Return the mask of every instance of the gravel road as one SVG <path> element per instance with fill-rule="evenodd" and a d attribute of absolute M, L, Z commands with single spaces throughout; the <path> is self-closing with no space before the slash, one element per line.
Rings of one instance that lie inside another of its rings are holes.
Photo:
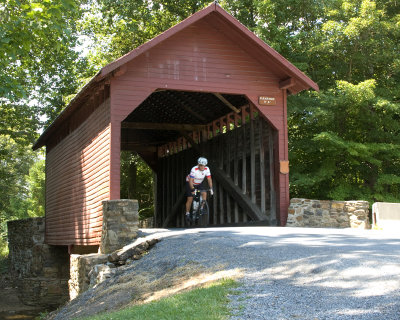
<path fill-rule="evenodd" d="M 285 319 L 324 320 L 357 319 L 400 320 L 400 233 L 386 233 L 376 230 L 332 229 L 261 227 L 236 227 L 234 228 L 216 228 L 177 230 L 173 231 L 159 230 L 157 236 L 166 238 L 149 253 L 149 260 L 169 260 L 171 252 L 182 260 L 189 259 L 210 267 L 216 264 L 224 264 L 226 269 L 241 268 L 244 276 L 239 280 L 242 285 L 238 290 L 241 294 L 231 296 L 232 301 L 231 306 L 236 312 L 232 319 L 256 319 L 281 320 Z"/>
<path fill-rule="evenodd" d="M 189 266 L 199 266 L 205 270 L 240 270 L 242 275 L 239 279 L 241 286 L 236 289 L 238 294 L 231 295 L 232 320 L 247 319 L 289 320 L 293 319 L 310 320 L 339 320 L 343 319 L 372 320 L 400 320 L 400 234 L 372 230 L 262 227 L 233 227 L 231 228 L 175 229 L 142 229 L 141 236 L 162 239 L 147 255 L 130 265 L 119 268 L 116 276 L 85 292 L 50 318 L 64 320 L 118 308 L 130 302 L 131 297 L 138 288 L 129 287 L 128 278 L 145 271 L 154 278 L 162 278 Z M 117 286 L 125 285 L 123 290 Z"/>

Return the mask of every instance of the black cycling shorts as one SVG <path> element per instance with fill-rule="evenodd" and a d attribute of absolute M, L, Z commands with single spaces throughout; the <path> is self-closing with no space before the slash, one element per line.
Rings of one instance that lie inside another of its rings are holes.
<path fill-rule="evenodd" d="M 205 178 L 202 183 L 198 185 L 195 185 L 194 188 L 199 190 L 202 191 L 206 191 L 210 188 L 208 188 L 208 183 Z M 189 197 L 193 197 L 194 195 L 192 193 L 189 182 L 186 182 L 186 196 Z"/>

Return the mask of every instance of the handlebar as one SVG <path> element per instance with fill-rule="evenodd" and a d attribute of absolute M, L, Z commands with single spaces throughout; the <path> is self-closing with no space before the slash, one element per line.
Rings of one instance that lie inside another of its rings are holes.
<path fill-rule="evenodd" d="M 194 192 L 193 190 L 194 195 L 195 195 L 200 192 L 210 192 L 210 194 L 212 197 L 214 193 L 212 188 L 210 188 L 206 190 L 202 190 L 200 191 L 199 189 L 195 188 Z"/>

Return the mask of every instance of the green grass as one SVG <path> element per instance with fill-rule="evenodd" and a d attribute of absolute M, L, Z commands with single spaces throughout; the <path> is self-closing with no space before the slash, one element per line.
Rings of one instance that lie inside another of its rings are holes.
<path fill-rule="evenodd" d="M 205 288 L 199 288 L 145 304 L 135 306 L 110 313 L 106 313 L 81 319 L 83 320 L 120 320 L 124 319 L 135 320 L 168 320 L 172 319 L 187 320 L 227 319 L 230 314 L 228 307 L 229 300 L 227 296 L 238 284 L 235 280 L 229 279 L 225 279 L 216 282 Z"/>

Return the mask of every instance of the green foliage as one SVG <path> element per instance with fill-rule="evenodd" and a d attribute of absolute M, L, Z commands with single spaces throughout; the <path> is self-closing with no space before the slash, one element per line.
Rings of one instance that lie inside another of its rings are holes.
<path fill-rule="evenodd" d="M 24 146 L 17 142 L 9 136 L 0 135 L 0 187 L 2 191 L 0 194 L 0 250 L 2 255 L 7 246 L 7 221 L 26 218 L 32 216 L 39 216 L 44 214 L 44 181 L 43 160 L 36 161 L 37 155 L 31 150 L 30 146 Z"/>
<path fill-rule="evenodd" d="M 0 239 L 0 275 L 5 274 L 8 272 L 8 266 L 9 262 L 8 257 L 8 246 L 7 241 L 6 241 L 1 238 Z"/>
<path fill-rule="evenodd" d="M 391 103 L 376 96 L 376 81 L 368 80 L 355 85 L 339 80 L 335 88 L 321 93 L 304 95 L 299 99 L 292 98 L 293 108 L 289 118 L 289 128 L 291 140 L 290 147 L 290 157 L 293 170 L 291 176 L 291 196 L 339 200 L 362 199 L 372 201 L 400 201 L 400 127 L 398 121 L 400 114 L 400 104 Z M 308 107 L 303 104 L 308 101 Z"/>
<path fill-rule="evenodd" d="M 80 7 L 81 2 L 73 0 L 21 0 L 0 0 L 0 67 L 2 71 L 0 77 L 0 186 L 3 191 L 0 196 L 0 210 L 1 236 L 5 240 L 6 232 L 5 221 L 43 214 L 43 199 L 39 200 L 40 195 L 39 168 L 34 163 L 40 156 L 32 151 L 31 147 L 44 123 L 52 121 L 65 106 L 65 97 L 75 92 L 80 84 L 78 79 L 87 76 L 82 70 L 86 70 L 86 59 L 79 56 L 75 48 L 78 44 L 76 21 L 82 14 Z M 37 172 L 29 175 L 29 168 Z"/>
<path fill-rule="evenodd" d="M 10 136 L 0 135 L 0 187 L 2 191 L 0 194 L 0 214 L 1 222 L 8 218 L 21 218 L 24 216 L 24 212 L 23 208 L 16 208 L 17 203 L 24 200 L 27 195 L 27 187 L 25 179 L 25 175 L 28 175 L 29 169 L 34 162 L 35 155 L 28 146 L 21 146 L 13 139 Z"/>
<path fill-rule="evenodd" d="M 39 115 L 45 116 L 51 120 L 64 108 L 63 96 L 75 92 L 77 71 L 83 68 L 84 60 L 79 58 L 78 52 L 74 51 L 74 47 L 78 44 L 75 21 L 81 14 L 78 1 L 72 0 L 43 0 L 39 1 L 27 0 L 20 1 L 10 0 L 2 0 L 0 7 L 0 18 L 2 22 L 0 26 L 0 67 L 2 71 L 0 75 L 0 108 L 11 106 L 23 109 L 29 118 L 39 121 Z M 28 127 L 34 132 L 38 128 Z M 21 118 L 18 111 L 16 117 Z"/>
<path fill-rule="evenodd" d="M 145 219 L 154 215 L 154 209 L 153 176 L 153 172 L 143 160 L 135 153 L 124 151 L 121 154 L 121 189 L 120 193 L 122 199 L 134 199 L 138 200 L 139 206 L 139 215 L 140 219 Z"/>
<path fill-rule="evenodd" d="M 226 319 L 230 316 L 230 312 L 227 306 L 229 301 L 228 294 L 232 293 L 232 289 L 238 286 L 237 281 L 230 279 L 225 279 L 216 282 L 207 287 L 195 289 L 188 292 L 178 294 L 145 304 L 134 306 L 118 311 L 85 318 L 85 320 L 92 320 L 113 319 L 117 320 L 130 319 L 142 319 L 153 320 L 164 319 L 168 320 L 177 319 L 181 320 L 190 319 L 209 320 Z"/>
<path fill-rule="evenodd" d="M 41 159 L 36 161 L 30 169 L 29 174 L 26 178 L 27 184 L 28 184 L 27 211 L 29 217 L 37 217 L 44 216 L 45 212 L 45 159 Z"/>

